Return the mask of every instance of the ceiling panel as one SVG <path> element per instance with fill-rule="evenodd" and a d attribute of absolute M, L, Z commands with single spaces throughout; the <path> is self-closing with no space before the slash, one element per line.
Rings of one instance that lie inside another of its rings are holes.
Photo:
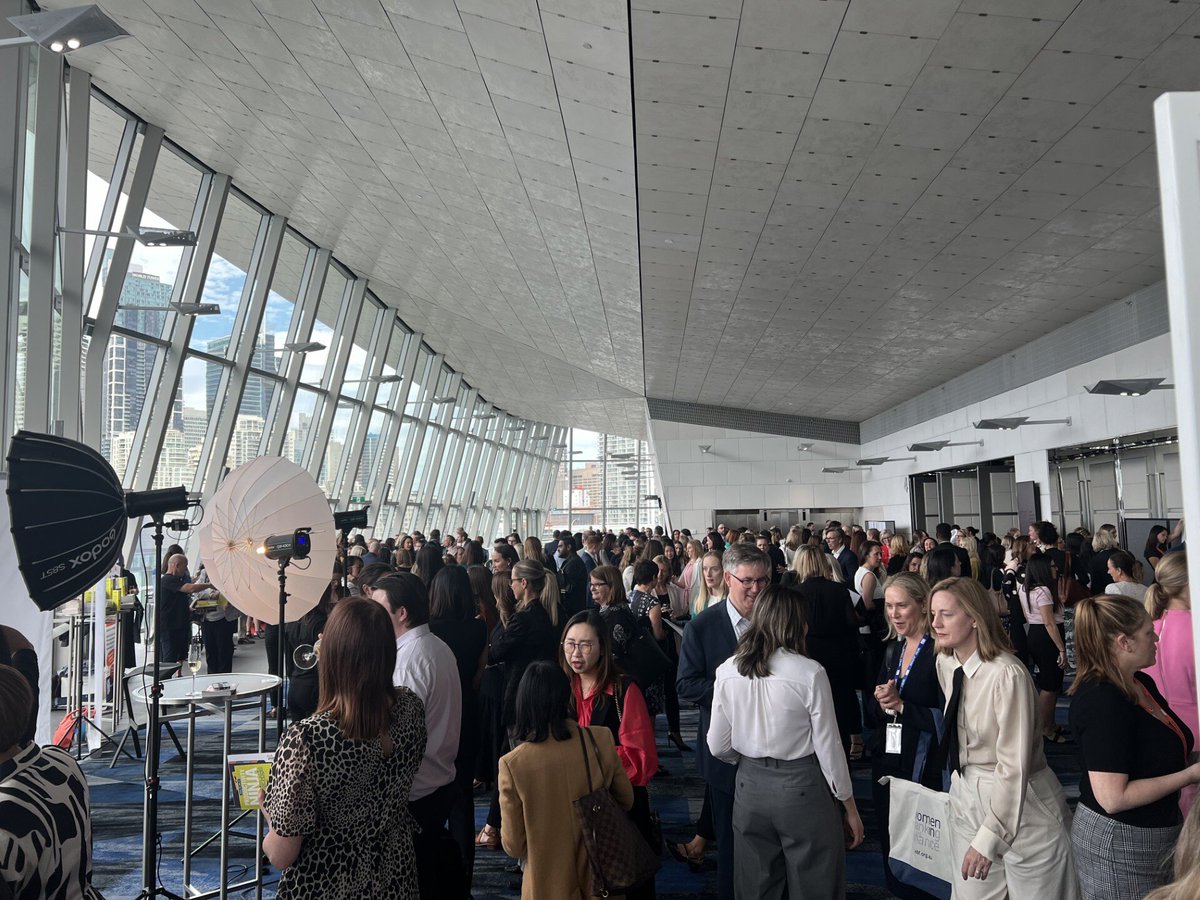
<path fill-rule="evenodd" d="M 644 431 L 644 396 L 860 420 L 896 402 L 888 383 L 908 397 L 1163 277 L 1151 103 L 1164 90 L 1200 90 L 1195 4 L 1143 0 L 633 0 L 180 0 L 108 0 L 103 4 L 135 37 L 73 57 L 107 90 L 354 267 L 490 399 L 524 416 L 635 435 Z"/>

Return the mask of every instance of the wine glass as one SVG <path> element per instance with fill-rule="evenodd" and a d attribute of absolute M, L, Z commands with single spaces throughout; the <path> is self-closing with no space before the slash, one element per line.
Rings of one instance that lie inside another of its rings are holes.
<path fill-rule="evenodd" d="M 313 645 L 303 644 L 295 648 L 293 655 L 293 660 L 298 669 L 308 670 L 316 666 L 319 660 L 320 648 L 320 639 L 319 636 Z"/>
<path fill-rule="evenodd" d="M 193 636 L 189 645 L 187 661 L 187 665 L 192 674 L 192 694 L 195 694 L 195 676 L 201 666 L 203 643 L 199 636 Z"/>

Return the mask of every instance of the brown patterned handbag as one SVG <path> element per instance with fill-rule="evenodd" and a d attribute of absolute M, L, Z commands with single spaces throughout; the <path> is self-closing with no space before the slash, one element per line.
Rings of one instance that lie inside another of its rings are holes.
<path fill-rule="evenodd" d="M 593 788 L 589 757 L 583 735 L 586 730 L 599 766 L 602 772 L 595 738 L 587 728 L 579 727 L 579 738 L 587 775 L 589 793 L 572 802 L 580 822 L 592 872 L 591 889 L 592 896 L 607 897 L 611 894 L 623 894 L 651 879 L 662 865 L 625 811 L 620 808 L 607 787 Z"/>

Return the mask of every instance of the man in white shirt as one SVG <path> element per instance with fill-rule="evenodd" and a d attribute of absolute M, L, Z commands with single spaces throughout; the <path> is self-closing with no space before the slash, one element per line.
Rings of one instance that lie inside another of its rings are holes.
<path fill-rule="evenodd" d="M 461 856 L 445 825 L 456 798 L 455 765 L 461 728 L 461 693 L 457 662 L 451 649 L 429 630 L 429 597 L 423 581 L 410 573 L 401 573 L 375 581 L 370 596 L 387 610 L 395 629 L 397 653 L 393 684 L 411 689 L 424 703 L 427 739 L 424 757 L 414 779 L 409 797 L 409 809 L 422 831 L 413 835 L 421 897 L 465 897 L 465 884 Z"/>

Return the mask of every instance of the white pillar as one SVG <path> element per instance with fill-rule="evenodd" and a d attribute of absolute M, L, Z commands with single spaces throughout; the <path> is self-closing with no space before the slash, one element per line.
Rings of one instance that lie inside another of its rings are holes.
<path fill-rule="evenodd" d="M 1195 252 L 1200 243 L 1200 93 L 1166 93 L 1154 103 L 1166 274 L 1185 521 L 1194 526 L 1200 526 L 1200 394 L 1196 386 L 1200 376 L 1200 301 L 1200 256 Z M 1200 545 L 1189 558 L 1189 583 L 1200 584 Z M 1193 616 L 1195 647 L 1200 649 L 1200 616 Z"/>

